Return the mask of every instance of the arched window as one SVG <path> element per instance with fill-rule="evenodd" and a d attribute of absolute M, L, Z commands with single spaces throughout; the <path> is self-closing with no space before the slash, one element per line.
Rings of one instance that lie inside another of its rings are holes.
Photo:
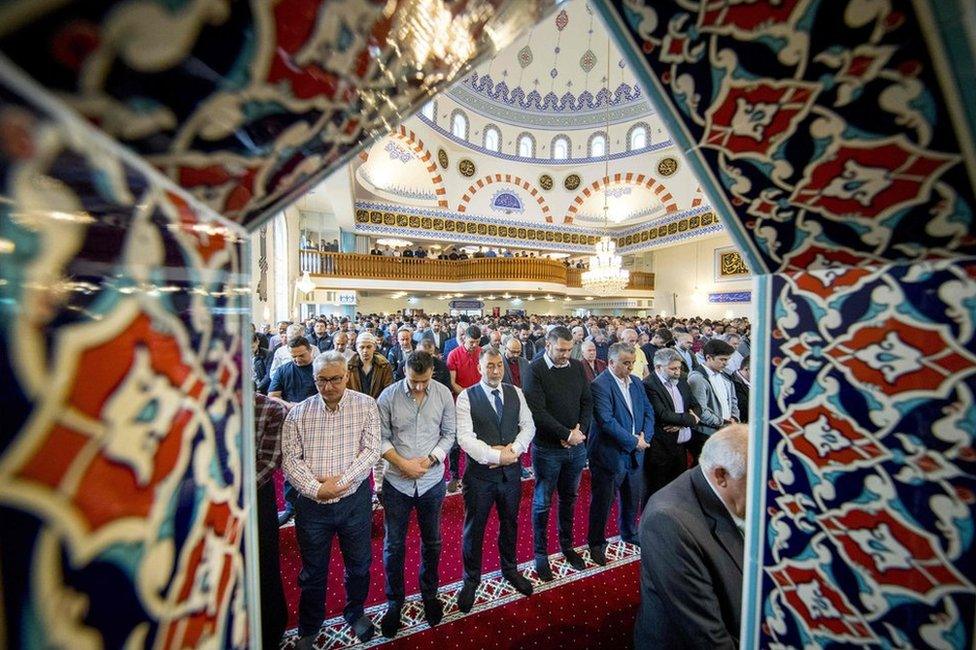
<path fill-rule="evenodd" d="M 535 158 L 535 142 L 533 136 L 528 133 L 524 133 L 519 136 L 517 141 L 518 147 L 518 156 L 524 158 Z"/>
<path fill-rule="evenodd" d="M 633 125 L 628 136 L 629 150 L 632 151 L 643 149 L 647 147 L 647 128 L 644 124 Z"/>
<path fill-rule="evenodd" d="M 552 158 L 555 160 L 565 160 L 570 157 L 571 145 L 568 137 L 560 135 L 554 138 L 551 148 Z"/>
<path fill-rule="evenodd" d="M 500 131 L 495 127 L 490 125 L 485 127 L 484 132 L 484 148 L 489 151 L 498 152 L 500 149 L 501 138 Z"/>
<path fill-rule="evenodd" d="M 423 117 L 432 123 L 436 123 L 436 104 L 433 100 L 426 103 L 422 108 L 421 112 Z"/>
<path fill-rule="evenodd" d="M 468 120 L 465 114 L 459 110 L 456 110 L 452 115 L 451 126 L 453 135 L 457 138 L 467 140 L 468 136 L 468 131 L 469 125 Z"/>
<path fill-rule="evenodd" d="M 601 131 L 591 136 L 589 144 L 589 156 L 593 158 L 605 156 L 607 152 L 606 148 L 607 144 L 606 136 Z"/>
<path fill-rule="evenodd" d="M 272 223 L 272 232 L 274 256 L 272 262 L 272 271 L 274 279 L 274 311 L 276 320 L 291 320 L 290 308 L 289 274 L 288 263 L 288 240 L 285 213 L 281 212 L 275 217 Z"/>

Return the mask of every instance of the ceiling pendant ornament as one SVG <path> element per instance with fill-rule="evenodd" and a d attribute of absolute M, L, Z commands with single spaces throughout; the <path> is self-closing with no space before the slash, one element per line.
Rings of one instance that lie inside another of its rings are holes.
<path fill-rule="evenodd" d="M 564 185 L 565 189 L 572 191 L 577 189 L 580 186 L 581 180 L 578 174 L 571 174 L 566 177 L 564 181 Z"/>
<path fill-rule="evenodd" d="M 568 14 L 564 8 L 557 16 L 555 20 L 555 24 L 558 31 L 562 32 L 568 24 L 569 20 Z"/>
<path fill-rule="evenodd" d="M 544 174 L 539 177 L 539 184 L 542 189 L 548 191 L 552 189 L 554 184 L 552 176 Z"/>
<path fill-rule="evenodd" d="M 531 64 L 533 60 L 533 54 L 531 48 L 527 45 L 520 49 L 517 56 L 519 64 L 523 69 L 527 68 Z"/>
<path fill-rule="evenodd" d="M 580 65 L 583 71 L 588 74 L 593 70 L 597 62 L 597 58 L 595 54 L 592 50 L 588 49 L 582 56 L 580 60 Z"/>
<path fill-rule="evenodd" d="M 449 160 L 448 155 L 443 148 L 439 148 L 437 154 L 438 163 L 439 163 L 442 169 L 447 169 L 449 165 Z"/>
<path fill-rule="evenodd" d="M 462 159 L 458 165 L 458 170 L 461 175 L 466 177 L 470 177 L 474 175 L 476 170 L 475 164 L 469 159 Z"/>
<path fill-rule="evenodd" d="M 667 177 L 672 175 L 677 171 L 678 163 L 676 159 L 671 156 L 660 161 L 657 168 L 658 172 L 661 176 Z"/>

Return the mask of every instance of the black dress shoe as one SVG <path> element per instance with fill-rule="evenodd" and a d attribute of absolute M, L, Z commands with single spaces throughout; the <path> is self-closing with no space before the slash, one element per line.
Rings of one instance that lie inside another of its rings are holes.
<path fill-rule="evenodd" d="M 423 600 L 423 604 L 425 617 L 430 627 L 435 626 L 440 623 L 443 618 L 443 604 L 439 598 L 435 597 Z"/>
<path fill-rule="evenodd" d="M 388 638 L 395 637 L 400 627 L 402 606 L 401 602 L 389 602 L 385 613 L 381 620 L 381 631 L 383 635 Z"/>
<path fill-rule="evenodd" d="M 581 556 L 573 549 L 564 549 L 563 554 L 568 563 L 576 570 L 584 570 L 586 566 L 585 562 Z"/>
<path fill-rule="evenodd" d="M 530 580 L 526 578 L 518 572 L 512 572 L 510 573 L 503 573 L 503 577 L 520 593 L 526 596 L 532 595 L 533 591 L 533 586 Z"/>
<path fill-rule="evenodd" d="M 598 546 L 590 546 L 590 557 L 598 566 L 605 566 L 607 563 L 607 559 L 605 553 L 605 546 L 602 545 Z"/>
<path fill-rule="evenodd" d="M 362 642 L 367 642 L 372 639 L 375 634 L 375 627 L 370 619 L 367 615 L 363 614 L 360 618 L 350 624 L 351 627 L 356 637 Z"/>
<path fill-rule="evenodd" d="M 465 581 L 458 596 L 458 607 L 461 612 L 466 613 L 470 612 L 473 606 L 477 589 L 479 583 L 476 583 Z"/>
<path fill-rule="evenodd" d="M 537 557 L 535 560 L 535 568 L 538 575 L 541 580 L 547 582 L 551 581 L 555 578 L 550 567 L 549 562 L 547 557 Z"/>

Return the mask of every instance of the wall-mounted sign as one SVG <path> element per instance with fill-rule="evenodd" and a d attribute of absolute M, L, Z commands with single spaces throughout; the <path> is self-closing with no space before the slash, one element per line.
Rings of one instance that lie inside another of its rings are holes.
<path fill-rule="evenodd" d="M 357 305 L 357 295 L 356 291 L 336 291 L 336 304 L 341 305 Z"/>
<path fill-rule="evenodd" d="M 449 303 L 450 309 L 459 310 L 476 310 L 483 309 L 484 305 L 483 301 L 473 300 L 454 300 Z"/>
<path fill-rule="evenodd" d="M 738 291 L 736 292 L 717 292 L 708 294 L 708 303 L 751 303 L 751 291 Z"/>

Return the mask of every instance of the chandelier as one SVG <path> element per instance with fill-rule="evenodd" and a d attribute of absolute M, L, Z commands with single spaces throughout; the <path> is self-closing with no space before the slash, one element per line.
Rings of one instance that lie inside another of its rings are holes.
<path fill-rule="evenodd" d="M 622 258 L 615 252 L 616 245 L 609 236 L 605 235 L 597 242 L 595 254 L 589 258 L 589 269 L 581 274 L 582 285 L 588 292 L 603 295 L 609 295 L 618 293 L 625 289 L 629 282 L 629 271 L 622 268 Z"/>
<path fill-rule="evenodd" d="M 581 274 L 581 285 L 587 292 L 605 296 L 618 294 L 626 288 L 629 283 L 629 271 L 622 269 L 622 258 L 616 254 L 616 246 L 609 234 L 609 208 L 607 186 L 604 186 L 604 234 L 596 245 L 595 254 L 589 257 L 589 268 Z M 604 183 L 609 184 L 610 135 L 609 131 L 610 121 L 609 117 L 610 95 L 609 87 L 610 67 L 610 44 L 608 33 L 607 50 L 606 100 L 605 163 Z"/>

